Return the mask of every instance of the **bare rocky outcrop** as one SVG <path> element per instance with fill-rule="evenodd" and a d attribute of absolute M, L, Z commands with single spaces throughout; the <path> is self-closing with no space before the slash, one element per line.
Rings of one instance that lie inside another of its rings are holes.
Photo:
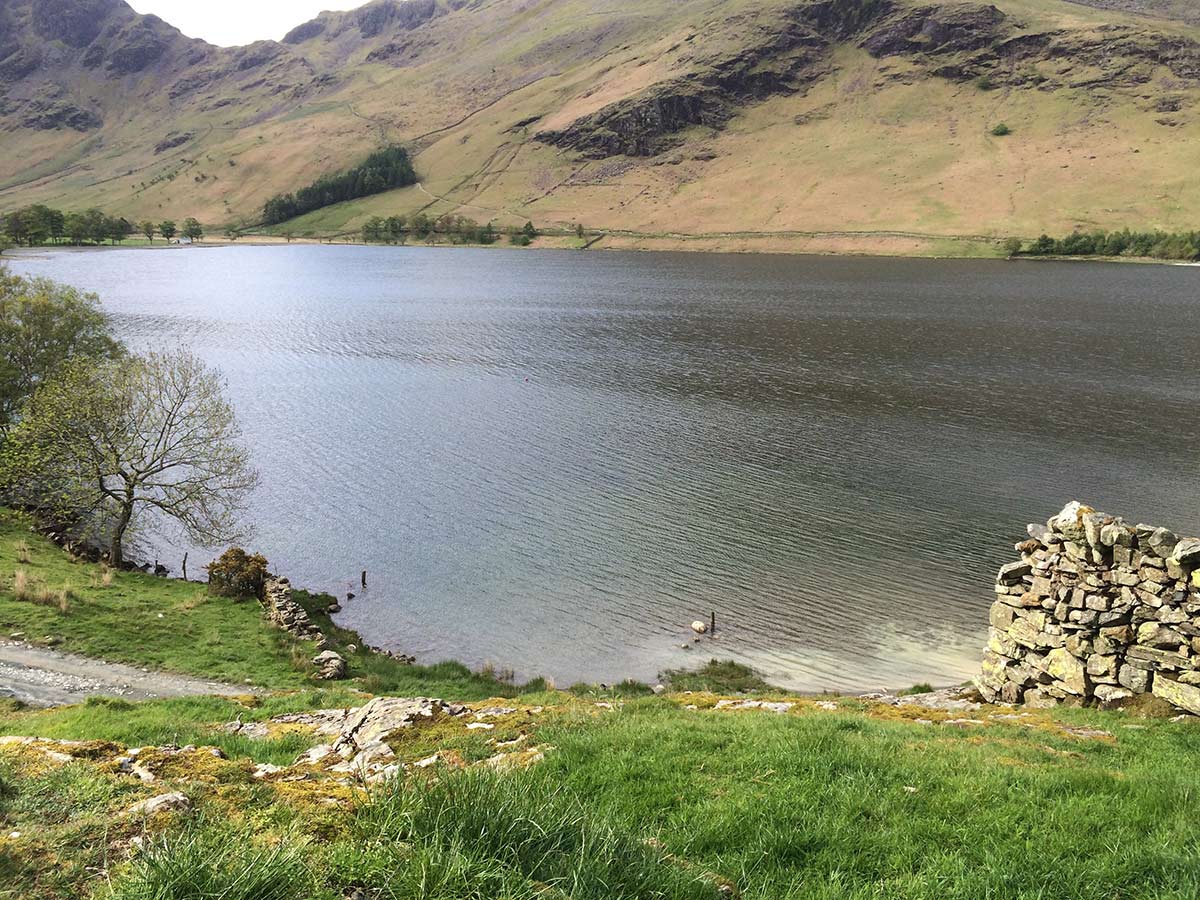
<path fill-rule="evenodd" d="M 709 31 L 740 24 L 748 32 L 744 45 L 736 50 L 688 61 L 680 76 L 658 82 L 632 97 L 624 98 L 578 120 L 563 129 L 538 132 L 536 140 L 599 159 L 617 155 L 653 156 L 679 145 L 679 133 L 696 125 L 720 130 L 747 103 L 758 102 L 775 95 L 798 93 L 830 70 L 827 57 L 835 42 L 890 6 L 889 0 L 861 4 L 835 0 L 805 3 L 780 11 L 766 11 L 749 22 L 731 21 L 709 23 Z"/>
<path fill-rule="evenodd" d="M 939 54 L 975 50 L 992 45 L 1007 34 L 1007 16 L 994 6 L 961 4 L 952 6 L 933 5 L 904 10 L 886 19 L 871 31 L 861 42 L 861 46 L 876 57 L 906 54 Z"/>
<path fill-rule="evenodd" d="M 680 75 L 668 77 L 558 129 L 540 131 L 535 139 L 595 159 L 621 155 L 636 157 L 656 156 L 677 146 L 685 129 L 698 126 L 719 130 L 746 106 L 775 96 L 800 93 L 832 71 L 831 51 L 841 43 L 852 42 L 877 58 L 904 56 L 915 65 L 889 77 L 907 80 L 934 77 L 957 81 L 984 80 L 991 86 L 1052 90 L 1089 84 L 1129 87 L 1148 83 L 1160 66 L 1186 82 L 1200 82 L 1200 43 L 1126 24 L 1035 32 L 991 4 L 949 3 L 912 6 L 887 0 L 818 0 L 759 12 L 749 25 L 739 16 L 710 24 L 700 32 L 744 28 L 747 34 L 736 51 L 709 57 L 687 53 L 676 60 Z"/>
<path fill-rule="evenodd" d="M 399 698 L 379 697 L 356 709 L 318 716 L 312 724 L 319 732 L 337 734 L 331 743 L 317 746 L 305 752 L 296 763 L 323 766 L 328 771 L 368 783 L 384 780 L 406 771 L 407 766 L 397 759 L 390 742 L 398 732 L 430 724 L 443 719 L 462 717 L 467 711 L 466 707 L 431 698 Z"/>
<path fill-rule="evenodd" d="M 1022 558 L 1001 567 L 996 586 L 997 599 L 991 607 L 989 641 L 976 684 L 985 699 L 1041 707 L 1067 703 L 1118 706 L 1141 694 L 1151 693 L 1180 709 L 1200 716 L 1200 539 L 1182 538 L 1166 528 L 1130 523 L 1074 501 L 1045 524 L 1028 525 L 1029 539 L 1015 546 Z"/>

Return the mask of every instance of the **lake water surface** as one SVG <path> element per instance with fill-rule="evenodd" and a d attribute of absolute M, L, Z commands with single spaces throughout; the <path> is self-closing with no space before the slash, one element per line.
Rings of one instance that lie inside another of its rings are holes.
<path fill-rule="evenodd" d="M 1200 533 L 1200 268 L 1106 264 L 294 246 L 52 252 L 16 257 L 11 267 L 99 292 L 120 334 L 134 349 L 188 347 L 224 372 L 263 481 L 252 503 L 253 545 L 296 584 L 358 594 L 339 619 L 376 643 L 432 660 L 452 657 L 570 681 L 639 678 L 720 655 L 750 662 L 780 684 L 806 689 L 875 687 L 962 680 L 976 669 L 995 575 L 1028 521 L 1041 520 L 1075 497 L 1124 516 Z M 716 610 L 720 637 L 691 646 L 690 622 Z M 150 548 L 170 562 L 183 552 L 159 534 Z M 370 570 L 370 589 L 356 591 L 361 569 Z"/>

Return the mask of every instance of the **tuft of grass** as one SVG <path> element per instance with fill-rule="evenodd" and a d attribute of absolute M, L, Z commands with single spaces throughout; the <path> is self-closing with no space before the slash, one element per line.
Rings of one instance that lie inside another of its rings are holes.
<path fill-rule="evenodd" d="M 735 693 L 780 692 L 769 684 L 752 668 L 734 661 L 713 659 L 695 670 L 668 670 L 662 673 L 661 678 L 670 689 L 678 691 L 705 691 L 715 693 Z"/>
<path fill-rule="evenodd" d="M 28 602 L 31 596 L 30 587 L 30 579 L 27 571 L 23 569 L 17 569 L 14 573 L 12 591 L 15 599 L 19 601 Z"/>
<path fill-rule="evenodd" d="M 1000 137 L 1011 135 L 1013 130 L 1005 123 L 1001 122 L 993 127 L 990 132 L 993 136 Z"/>
<path fill-rule="evenodd" d="M 251 834 L 199 821 L 177 834 L 161 838 L 135 857 L 130 871 L 114 884 L 111 894 L 112 900 L 275 900 L 308 900 L 312 895 L 313 878 L 302 842 L 285 840 L 272 843 L 259 841 Z"/>
<path fill-rule="evenodd" d="M 568 689 L 570 693 L 582 697 L 608 697 L 631 698 L 653 695 L 653 689 L 644 683 L 631 678 L 614 685 L 598 685 L 581 682 L 573 685 Z"/>
<path fill-rule="evenodd" d="M 66 614 L 69 610 L 71 601 L 74 596 L 69 583 L 58 589 L 52 589 L 39 579 L 31 577 L 26 569 L 18 569 L 14 571 L 12 592 L 17 601 L 56 609 L 61 614 Z"/>
<path fill-rule="evenodd" d="M 716 879 L 676 863 L 638 830 L 617 826 L 561 785 L 524 773 L 504 775 L 472 769 L 430 781 L 395 782 L 379 792 L 357 812 L 349 840 L 333 856 L 332 872 L 335 885 L 356 884 L 397 900 L 455 900 L 462 897 L 495 898 L 571 897 L 575 900 L 631 900 L 654 897 L 682 900 L 714 900 L 722 895 Z"/>
<path fill-rule="evenodd" d="M 32 560 L 31 549 L 26 541 L 20 540 L 13 545 L 18 563 L 25 565 L 31 564 Z"/>
<path fill-rule="evenodd" d="M 928 683 L 919 683 L 897 693 L 897 696 L 909 696 L 934 692 L 934 687 Z"/>

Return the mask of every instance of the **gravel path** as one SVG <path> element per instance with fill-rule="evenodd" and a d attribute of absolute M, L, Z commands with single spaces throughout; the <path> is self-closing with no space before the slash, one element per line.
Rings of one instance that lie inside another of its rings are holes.
<path fill-rule="evenodd" d="M 96 660 L 15 642 L 0 642 L 0 697 L 13 698 L 34 706 L 56 706 L 78 703 L 90 696 L 120 697 L 135 700 L 196 695 L 233 695 L 249 693 L 252 688 L 208 681 Z"/>

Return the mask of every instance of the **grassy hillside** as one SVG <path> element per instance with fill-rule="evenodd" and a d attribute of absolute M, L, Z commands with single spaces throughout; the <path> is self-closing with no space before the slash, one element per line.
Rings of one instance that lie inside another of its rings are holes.
<path fill-rule="evenodd" d="M 567 228 L 576 223 L 613 233 L 604 245 L 855 249 L 970 248 L 977 238 L 1069 232 L 1073 227 L 1191 228 L 1200 217 L 1200 194 L 1188 150 L 1198 136 L 1194 110 L 1200 95 L 1200 30 L 1178 18 L 1129 14 L 1147 4 L 997 0 L 998 18 L 983 4 L 905 0 L 704 0 L 631 4 L 610 0 L 486 0 L 475 4 L 418 3 L 431 17 L 366 26 L 363 14 L 398 6 L 378 0 L 359 14 L 334 14 L 259 54 L 271 61 L 245 69 L 247 51 L 210 51 L 194 91 L 116 78 L 99 82 L 104 125 L 85 132 L 17 127 L 6 134 L 13 151 L 0 160 L 0 208 L 37 200 L 71 208 L 97 204 L 137 217 L 196 215 L 210 226 L 254 222 L 266 198 L 351 166 L 382 142 L 410 146 L 421 185 L 319 211 L 287 225 L 294 234 L 353 232 L 371 215 L 453 212 L 479 219 Z M 181 56 L 165 82 L 190 85 L 196 70 Z M 67 92 L 81 90 L 82 72 L 27 77 L 59 78 Z M 115 111 L 133 92 L 139 106 Z M 1000 122 L 1012 129 L 1004 138 L 991 133 Z M 43 89 L 21 83 L 9 95 Z"/>
<path fill-rule="evenodd" d="M 394 744 L 398 757 L 411 763 L 434 754 L 443 762 L 367 792 L 313 775 L 300 782 L 255 779 L 255 763 L 285 764 L 318 739 L 295 729 L 262 740 L 229 737 L 218 729 L 227 720 L 257 721 L 299 708 L 346 702 L 339 697 L 305 692 L 251 706 L 224 699 L 109 704 L 0 716 L 0 732 L 117 741 L 118 747 L 83 746 L 74 760 L 50 761 L 38 746 L 0 745 L 0 874 L 0 897 L 107 897 L 110 882 L 118 897 L 197 897 L 200 882 L 221 897 L 290 899 L 359 897 L 443 900 L 553 897 L 578 898 L 885 898 L 889 900 L 1007 898 L 1192 898 L 1200 889 L 1190 763 L 1200 746 L 1195 724 L 1132 720 L 1115 713 L 968 714 L 964 717 L 857 701 L 799 701 L 787 712 L 716 709 L 717 695 L 685 694 L 621 701 L 542 693 L 507 701 L 525 721 L 519 731 L 501 723 L 492 738 L 458 724 L 429 726 Z M 172 740 L 223 747 L 227 760 L 186 752 L 153 784 L 142 784 L 108 762 L 125 746 Z M 544 760 L 525 770 L 497 773 L 477 763 L 495 752 L 491 742 L 525 733 L 544 750 Z M 191 799 L 192 811 L 142 820 L 121 815 L 132 803 L 176 789 Z M 236 893 L 239 872 L 255 873 L 259 893 Z"/>
<path fill-rule="evenodd" d="M 973 900 L 981 898 L 1184 900 L 1200 893 L 1200 827 L 1193 812 L 1192 763 L 1200 749 L 1199 721 L 1137 718 L 1138 712 L 981 710 L 947 711 L 843 697 L 800 697 L 773 690 L 736 667 L 715 665 L 698 675 L 678 676 L 660 697 L 642 688 L 552 690 L 541 684 L 517 688 L 446 666 L 391 671 L 360 660 L 356 680 L 327 688 L 308 684 L 290 661 L 290 649 L 264 634 L 252 605 L 200 600 L 197 587 L 132 574 L 104 585 L 102 572 L 34 539 L 9 515 L 0 536 L 4 572 L 18 552 L 45 580 L 86 586 L 66 613 L 42 610 L 0 592 L 0 615 L 8 626 L 64 634 L 69 647 L 155 661 L 207 675 L 252 673 L 258 682 L 284 689 L 254 697 L 198 697 L 138 703 L 98 698 L 74 707 L 38 711 L 0 703 L 0 899 L 131 898 L 498 900 L 682 898 Z M 411 768 L 395 780 L 370 786 L 295 757 L 330 738 L 280 715 L 361 705 L 374 694 L 442 696 L 470 704 L 464 716 L 434 718 L 387 738 L 396 761 Z M 134 803 L 177 791 L 184 810 L 146 815 L 129 812 Z"/>

